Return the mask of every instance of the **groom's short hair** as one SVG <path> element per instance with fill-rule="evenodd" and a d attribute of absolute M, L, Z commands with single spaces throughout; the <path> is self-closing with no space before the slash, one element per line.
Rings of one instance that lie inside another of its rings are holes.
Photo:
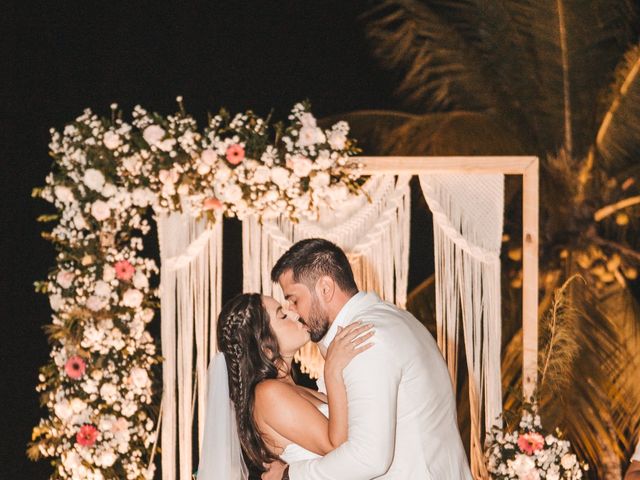
<path fill-rule="evenodd" d="M 277 282 L 281 275 L 291 268 L 294 281 L 300 283 L 304 283 L 312 289 L 320 277 L 325 275 L 331 277 L 342 290 L 348 293 L 354 293 L 358 291 L 349 262 L 343 250 L 332 242 L 319 238 L 312 238 L 297 242 L 283 255 L 278 259 L 271 272 L 271 278 L 273 282 Z"/>

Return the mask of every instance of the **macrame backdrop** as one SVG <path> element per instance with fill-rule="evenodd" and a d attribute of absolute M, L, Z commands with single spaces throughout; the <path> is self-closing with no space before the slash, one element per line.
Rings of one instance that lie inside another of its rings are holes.
<path fill-rule="evenodd" d="M 500 379 L 500 249 L 502 233 L 504 179 L 501 175 L 441 174 L 419 176 L 422 189 L 433 216 L 436 275 L 436 307 L 438 343 L 448 364 L 452 379 L 456 383 L 458 341 L 461 319 L 469 375 L 471 419 L 471 461 L 474 478 L 488 478 L 482 455 L 482 413 L 486 431 L 502 411 Z M 163 384 L 161 437 L 163 480 L 190 480 L 193 472 L 193 423 L 197 407 L 198 445 L 202 444 L 206 398 L 206 369 L 215 350 L 215 324 L 221 307 L 222 263 L 222 220 L 208 227 L 203 220 L 197 220 L 187 212 L 162 215 L 157 219 L 161 254 L 161 334 L 163 362 Z M 329 239 L 344 249 L 352 266 L 356 282 L 361 290 L 377 292 L 383 299 L 405 308 L 407 295 L 410 225 L 410 176 L 375 175 L 363 186 L 366 194 L 349 200 L 335 210 L 321 212 L 318 220 L 293 223 L 284 217 L 260 223 L 255 217 L 243 220 L 243 288 L 245 292 L 260 292 L 282 301 L 282 291 L 271 282 L 270 269 L 293 243 L 306 238 L 319 237 Z M 322 373 L 323 359 L 315 346 L 309 343 L 296 356 L 305 372 L 315 379 Z"/>
<path fill-rule="evenodd" d="M 294 223 L 283 217 L 261 223 L 255 218 L 243 220 L 243 275 L 245 292 L 259 292 L 283 300 L 281 290 L 272 284 L 269 271 L 276 262 L 295 242 L 308 238 L 325 238 L 339 245 L 346 253 L 352 267 L 357 285 L 361 290 L 377 292 L 382 299 L 396 304 L 402 308 L 406 305 L 406 296 L 408 280 L 408 262 L 410 230 L 410 197 L 409 176 L 396 177 L 389 175 L 372 177 L 363 187 L 370 200 L 363 195 L 347 201 L 338 209 L 321 212 L 317 221 L 305 221 Z M 322 372 L 324 362 L 316 346 L 310 343 L 299 351 L 295 358 L 301 362 L 302 371 L 317 379 Z"/>
<path fill-rule="evenodd" d="M 157 217 L 161 263 L 161 337 L 163 361 L 163 380 L 161 440 L 162 452 L 162 480 L 190 480 L 192 476 L 193 422 L 197 400 L 198 436 L 198 445 L 202 445 L 207 389 L 207 366 L 216 349 L 215 323 L 221 307 L 222 265 L 222 218 L 208 228 L 204 220 L 197 220 L 187 212 L 175 213 Z"/>
<path fill-rule="evenodd" d="M 468 366 L 471 428 L 471 461 L 474 478 L 488 478 L 482 450 L 481 416 L 484 408 L 485 431 L 497 423 L 502 407 L 500 358 L 501 332 L 500 248 L 502 239 L 504 200 L 504 176 L 483 174 L 420 175 L 422 190 L 433 216 L 435 265 L 437 340 L 447 362 L 452 379 L 456 383 L 459 319 L 462 319 L 465 352 Z"/>

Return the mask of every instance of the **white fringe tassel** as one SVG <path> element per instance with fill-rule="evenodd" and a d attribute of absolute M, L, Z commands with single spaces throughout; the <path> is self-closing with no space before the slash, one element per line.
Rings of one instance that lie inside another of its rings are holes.
<path fill-rule="evenodd" d="M 215 352 L 215 324 L 221 305 L 222 219 L 218 219 L 215 225 L 208 227 L 204 220 L 197 220 L 187 213 L 174 213 L 160 215 L 157 220 L 160 245 L 161 267 L 161 336 L 163 361 L 163 421 L 161 435 L 163 480 L 191 480 L 193 469 L 192 448 L 194 409 L 197 399 L 198 417 L 198 446 L 203 442 L 206 400 L 206 373 L 210 358 Z"/>
<path fill-rule="evenodd" d="M 469 374 L 469 391 L 471 416 L 471 461 L 474 478 L 488 478 L 482 450 L 482 437 L 481 416 L 484 407 L 484 427 L 486 431 L 499 422 L 498 417 L 502 410 L 501 373 L 500 366 L 501 326 L 500 253 L 502 233 L 504 202 L 504 175 L 447 175 L 419 176 L 424 195 L 433 214 L 436 286 L 437 340 L 445 358 L 454 384 L 456 384 L 459 319 L 462 319 L 465 349 Z"/>

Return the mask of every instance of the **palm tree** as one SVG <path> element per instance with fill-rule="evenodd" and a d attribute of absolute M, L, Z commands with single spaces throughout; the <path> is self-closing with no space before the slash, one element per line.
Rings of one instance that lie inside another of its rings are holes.
<path fill-rule="evenodd" d="M 637 270 L 640 259 L 637 210 L 640 206 L 640 47 L 637 43 L 637 5 L 627 0 L 385 0 L 377 3 L 361 16 L 373 55 L 397 82 L 396 94 L 403 111 L 359 111 L 345 115 L 366 153 L 384 155 L 537 154 L 541 159 L 541 250 L 540 265 L 541 313 L 554 306 L 553 293 L 573 274 L 579 273 L 586 282 L 573 282 L 565 291 L 575 314 L 559 326 L 554 315 L 541 315 L 541 352 L 541 363 L 545 378 L 538 391 L 545 425 L 561 427 L 582 458 L 590 463 L 592 478 L 620 478 L 620 462 L 625 461 L 639 432 L 640 390 L 637 369 L 640 364 L 640 345 Z M 521 339 L 519 329 L 520 236 L 518 211 L 521 200 L 516 183 L 508 183 L 507 241 L 504 298 L 512 300 L 504 307 L 503 366 L 506 409 L 517 411 L 520 404 Z M 430 280 L 410 294 L 410 303 L 427 324 L 431 321 Z M 555 343 L 561 328 L 571 332 L 560 344 Z"/>

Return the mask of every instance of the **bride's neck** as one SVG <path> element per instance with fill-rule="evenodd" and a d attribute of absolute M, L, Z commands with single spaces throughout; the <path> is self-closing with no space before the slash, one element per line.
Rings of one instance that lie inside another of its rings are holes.
<path fill-rule="evenodd" d="M 278 362 L 277 369 L 278 367 L 278 379 L 279 379 L 288 383 L 294 384 L 292 374 L 292 370 L 293 356 L 285 356 L 283 355 Z"/>

